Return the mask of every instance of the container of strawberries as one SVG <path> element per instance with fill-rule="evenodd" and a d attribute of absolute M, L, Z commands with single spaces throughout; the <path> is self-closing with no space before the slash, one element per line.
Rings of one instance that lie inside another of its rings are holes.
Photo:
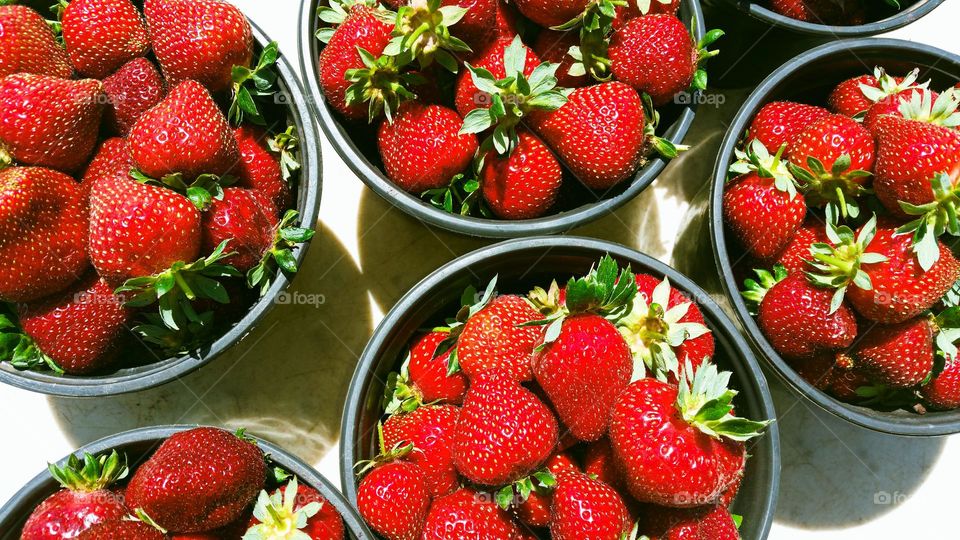
<path fill-rule="evenodd" d="M 0 181 L 0 380 L 29 390 L 67 396 L 96 396 L 130 392 L 158 385 L 196 369 L 243 338 L 274 303 L 302 262 L 317 219 L 320 191 L 319 157 L 314 124 L 293 70 L 277 49 L 238 9 L 223 1 L 147 0 L 77 0 L 51 14 L 23 5 L 0 6 L 0 147 L 3 166 Z"/>
<path fill-rule="evenodd" d="M 686 277 L 649 257 L 613 243 L 577 237 L 544 237 L 509 241 L 470 253 L 434 272 L 405 295 L 380 324 L 364 352 L 350 386 L 342 426 L 341 459 L 343 491 L 380 538 L 454 539 L 467 537 L 468 530 L 487 530 L 489 538 L 573 538 L 670 537 L 683 531 L 698 538 L 739 538 L 764 539 L 771 525 L 779 484 L 779 440 L 771 398 L 764 378 L 746 342 L 714 302 Z"/>
<path fill-rule="evenodd" d="M 371 539 L 371 533 L 340 493 L 311 467 L 278 446 L 243 432 L 203 426 L 157 426 L 124 432 L 90 444 L 48 467 L 0 509 L 0 540 L 40 540 L 53 537 L 83 540 L 227 540 L 285 538 L 309 538 L 321 540 Z"/>
<path fill-rule="evenodd" d="M 945 0 L 750 0 L 746 1 L 728 0 L 713 0 L 725 4 L 732 8 L 740 10 L 763 23 L 799 33 L 812 35 L 831 39 L 874 35 L 892 31 L 912 23 L 928 14 Z"/>
<path fill-rule="evenodd" d="M 513 237 L 562 232 L 608 214 L 644 190 L 680 150 L 706 83 L 705 61 L 717 53 L 707 49 L 723 32 L 705 32 L 698 0 L 579 0 L 558 5 L 540 0 L 513 2 L 490 0 L 463 2 L 434 0 L 342 2 L 303 2 L 301 33 L 302 65 L 321 125 L 342 158 L 369 187 L 393 205 L 425 223 L 472 236 Z"/>
<path fill-rule="evenodd" d="M 960 56 L 898 39 L 863 39 L 821 46 L 782 66 L 756 89 L 738 113 L 723 142 L 715 171 L 710 222 L 723 284 L 743 327 L 763 356 L 789 386 L 827 410 L 847 420 L 880 432 L 930 437 L 960 431 L 960 364 L 957 360 L 957 287 L 960 265 L 954 251 L 959 230 L 953 204 L 960 166 L 960 88 Z"/>

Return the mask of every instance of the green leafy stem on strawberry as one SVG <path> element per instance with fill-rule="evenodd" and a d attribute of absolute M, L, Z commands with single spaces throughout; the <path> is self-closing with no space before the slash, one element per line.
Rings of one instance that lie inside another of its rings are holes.
<path fill-rule="evenodd" d="M 303 243 L 312 239 L 316 230 L 300 227 L 295 224 L 299 218 L 299 213 L 295 210 L 288 210 L 283 217 L 277 229 L 272 246 L 266 251 L 258 264 L 249 270 L 246 277 L 248 288 L 260 288 L 261 296 L 266 293 L 277 273 L 277 269 L 288 274 L 295 274 L 298 270 L 296 259 L 292 250 Z"/>
<path fill-rule="evenodd" d="M 233 95 L 228 112 L 228 117 L 233 124 L 237 126 L 246 121 L 259 125 L 266 125 L 266 121 L 256 103 L 277 93 L 276 84 L 278 76 L 275 66 L 279 55 L 278 43 L 274 41 L 264 47 L 255 66 L 251 68 L 244 66 L 235 65 L 232 69 L 232 89 Z"/>
<path fill-rule="evenodd" d="M 23 371 L 47 368 L 58 374 L 63 374 L 64 370 L 51 358 L 37 347 L 33 339 L 23 331 L 19 324 L 15 309 L 12 305 L 5 303 L 0 303 L 0 362 L 6 362 L 16 369 Z"/>
<path fill-rule="evenodd" d="M 887 257 L 877 253 L 867 252 L 868 247 L 877 232 L 877 219 L 874 214 L 857 234 L 847 225 L 836 226 L 836 218 L 829 210 L 825 233 L 830 243 L 816 243 L 811 245 L 810 252 L 813 259 L 810 263 L 814 270 L 807 274 L 812 283 L 821 287 L 836 289 L 830 305 L 830 314 L 836 312 L 842 304 L 847 287 L 851 284 L 863 290 L 873 290 L 871 277 L 860 267 L 864 264 L 875 264 L 887 261 Z"/>
<path fill-rule="evenodd" d="M 617 9 L 628 6 L 628 0 L 596 0 L 588 3 L 583 12 L 573 19 L 551 29 L 564 32 L 579 29 L 580 45 L 571 47 L 568 53 L 576 62 L 569 69 L 569 75 L 576 77 L 588 74 L 596 80 L 603 82 L 608 81 L 612 78 L 611 65 L 607 50 L 610 36 L 613 31 L 613 23 L 617 16 Z"/>
<path fill-rule="evenodd" d="M 495 500 L 498 506 L 504 510 L 508 510 L 512 506 L 516 506 L 528 500 L 533 492 L 546 493 L 551 492 L 558 482 L 555 476 L 549 469 L 545 468 L 533 473 L 497 490 L 494 495 Z"/>
<path fill-rule="evenodd" d="M 238 180 L 234 177 L 227 175 L 221 177 L 213 174 L 203 174 L 189 181 L 184 178 L 183 174 L 178 172 L 166 175 L 159 179 L 155 179 L 147 176 L 137 169 L 130 169 L 130 177 L 139 182 L 145 184 L 169 188 L 187 197 L 199 211 L 203 211 L 209 208 L 214 199 L 223 200 L 223 187 L 230 186 Z"/>

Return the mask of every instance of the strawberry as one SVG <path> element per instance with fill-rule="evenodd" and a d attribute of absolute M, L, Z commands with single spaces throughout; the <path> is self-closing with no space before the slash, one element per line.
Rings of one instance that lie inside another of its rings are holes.
<path fill-rule="evenodd" d="M 681 509 L 649 506 L 644 513 L 644 531 L 655 540 L 740 540 L 737 525 L 727 508 L 722 505 L 713 505 L 705 507 L 686 509 Z"/>
<path fill-rule="evenodd" d="M 456 6 L 466 9 L 466 13 L 450 30 L 455 36 L 461 39 L 474 50 L 478 50 L 496 38 L 496 24 L 497 26 L 500 0 L 444 0 L 440 3 L 444 6 Z"/>
<path fill-rule="evenodd" d="M 541 341 L 544 329 L 534 326 L 520 326 L 521 324 L 540 319 L 540 315 L 533 306 L 521 297 L 513 295 L 503 295 L 495 298 L 487 303 L 481 302 L 479 309 L 467 321 L 457 342 L 457 358 L 462 370 L 471 381 L 487 371 L 496 371 L 506 374 L 519 381 L 532 380 L 532 362 L 534 349 Z"/>
<path fill-rule="evenodd" d="M 580 47 L 580 38 L 576 33 L 544 29 L 538 35 L 533 44 L 533 50 L 543 61 L 561 65 L 556 74 L 558 81 L 557 86 L 564 88 L 578 88 L 590 84 L 590 78 L 586 73 L 579 75 L 573 75 L 569 72 L 576 62 L 575 58 L 569 54 L 571 47 Z"/>
<path fill-rule="evenodd" d="M 650 378 L 641 379 L 631 384 L 621 395 L 611 414 L 609 439 L 614 452 L 624 471 L 629 492 L 639 501 L 675 507 L 692 507 L 715 502 L 726 488 L 736 481 L 744 467 L 745 459 L 744 441 L 757 436 L 769 422 L 758 422 L 736 417 L 732 414 L 732 401 L 737 392 L 726 388 L 731 373 L 720 373 L 715 366 L 705 361 L 693 374 L 692 365 L 683 370 L 679 387 Z"/>
<path fill-rule="evenodd" d="M 52 170 L 35 167 L 12 167 L 0 170 L 0 300 L 8 302 L 27 302 L 62 291 L 80 277 L 88 266 L 87 251 L 87 207 L 84 191 L 72 178 Z"/>
<path fill-rule="evenodd" d="M 456 426 L 460 411 L 458 407 L 450 405 L 426 405 L 411 412 L 391 415 L 383 425 L 384 448 L 391 448 L 413 444 L 414 450 L 407 456 L 408 460 L 420 466 L 432 497 L 444 496 L 459 487 L 457 472 L 453 462 L 452 445 Z"/>
<path fill-rule="evenodd" d="M 729 168 L 731 172 L 737 174 L 725 189 L 723 196 L 723 216 L 727 229 L 751 255 L 761 260 L 771 260 L 784 250 L 804 221 L 807 211 L 806 201 L 803 195 L 797 192 L 794 178 L 787 166 L 781 159 L 783 148 L 771 157 L 765 147 L 756 139 L 751 141 L 745 152 L 737 151 L 738 161 Z"/>
<path fill-rule="evenodd" d="M 377 143 L 387 176 L 401 188 L 411 193 L 420 193 L 429 189 L 447 186 L 455 175 L 467 169 L 477 149 L 477 141 L 475 135 L 458 133 L 463 121 L 456 112 L 441 105 L 426 105 L 415 102 L 405 102 L 400 108 L 394 122 L 382 122 L 378 132 Z"/>
<path fill-rule="evenodd" d="M 532 120 L 534 129 L 554 151 L 580 181 L 591 189 L 600 190 L 609 189 L 630 177 L 644 161 L 644 152 L 646 143 L 644 110 L 641 98 L 633 88 L 620 82 L 609 82 L 575 90 L 564 105 L 554 112 L 540 113 Z"/>
<path fill-rule="evenodd" d="M 579 16 L 588 6 L 590 0 L 562 0 L 555 2 L 550 2 L 543 0 L 517 0 L 515 4 L 520 13 L 541 27 L 549 28 L 562 25 Z"/>
<path fill-rule="evenodd" d="M 511 499 L 513 515 L 522 523 L 531 527 L 548 527 L 551 520 L 551 506 L 553 489 L 556 485 L 556 478 L 563 473 L 581 473 L 580 468 L 569 454 L 565 452 L 557 452 L 552 455 L 544 465 L 544 469 L 550 473 L 552 477 L 536 472 L 531 479 L 529 485 L 521 489 L 520 497 L 517 501 Z M 524 500 L 523 494 L 529 487 L 529 492 Z"/>
<path fill-rule="evenodd" d="M 501 156 L 494 150 L 487 151 L 480 174 L 480 189 L 484 200 L 495 216 L 505 219 L 530 219 L 542 216 L 553 206 L 559 195 L 563 174 L 561 167 L 555 156 L 538 138 L 528 131 L 520 129 L 517 134 L 519 142 L 509 156 Z"/>
<path fill-rule="evenodd" d="M 125 64 L 114 73 L 103 80 L 103 88 L 109 104 L 104 113 L 104 120 L 114 133 L 125 136 L 143 113 L 159 103 L 165 95 L 165 83 L 153 63 L 144 58 L 137 58 Z"/>
<path fill-rule="evenodd" d="M 826 237 L 826 227 L 815 217 L 808 217 L 794 235 L 784 250 L 779 253 L 776 263 L 784 267 L 788 274 L 802 273 L 810 268 L 806 262 L 810 257 L 810 249 L 813 244 L 820 243 L 826 243 L 830 240 Z"/>
<path fill-rule="evenodd" d="M 335 508 L 316 490 L 308 486 L 298 484 L 297 478 L 293 477 L 283 488 L 278 488 L 271 494 L 261 491 L 244 536 L 267 539 L 297 537 L 314 540 L 341 540 L 345 537 L 343 520 Z M 293 537 L 294 530 L 300 534 Z"/>
<path fill-rule="evenodd" d="M 423 529 L 422 540 L 439 540 L 467 538 L 512 539 L 521 537 L 520 530 L 507 513 L 497 506 L 492 495 L 478 492 L 471 488 L 461 488 L 453 493 L 436 499 L 430 506 Z"/>
<path fill-rule="evenodd" d="M 399 460 L 385 463 L 374 467 L 359 483 L 357 495 L 357 508 L 364 520 L 378 533 L 388 540 L 415 540 L 420 538 L 431 502 L 430 492 L 427 486 L 422 469 L 414 463 Z"/>
<path fill-rule="evenodd" d="M 557 443 L 558 425 L 550 409 L 531 392 L 520 385 L 506 372 L 488 371 L 472 379 L 456 427 L 452 449 L 457 470 L 470 481 L 481 485 L 500 486 L 511 483 L 525 476 L 541 465 L 550 455 Z"/>
<path fill-rule="evenodd" d="M 765 104 L 753 119 L 748 130 L 749 140 L 757 139 L 764 147 L 773 151 L 779 149 L 785 144 L 789 145 L 805 128 L 817 120 L 830 114 L 829 110 L 821 107 L 785 101 L 778 101 Z"/>
<path fill-rule="evenodd" d="M 240 158 L 237 141 L 227 121 L 205 88 L 196 81 L 186 80 L 171 89 L 168 95 L 158 104 L 142 114 L 132 127 L 128 136 L 131 154 L 139 169 L 148 176 L 158 178 L 174 173 L 180 173 L 189 181 L 202 174 L 224 175 Z"/>
<path fill-rule="evenodd" d="M 45 355 L 67 374 L 84 374 L 99 371 L 109 366 L 116 358 L 118 340 L 124 334 L 132 313 L 123 306 L 123 300 L 115 295 L 108 284 L 92 273 L 62 293 L 20 306 L 19 320 L 24 332 L 29 335 L 41 355 Z"/>
<path fill-rule="evenodd" d="M 557 486 L 553 494 L 551 509 L 552 519 L 550 525 L 551 538 L 557 540 L 620 538 L 622 534 L 630 532 L 631 520 L 624 502 L 619 493 L 609 486 L 584 474 L 578 473 L 567 473 L 559 476 Z"/>
<path fill-rule="evenodd" d="M 120 519 L 128 514 L 122 497 L 107 489 L 110 485 L 126 476 L 128 471 L 125 459 L 115 452 L 95 457 L 87 452 L 81 459 L 74 455 L 70 456 L 64 466 L 51 464 L 49 468 L 51 475 L 62 485 L 62 489 L 49 496 L 35 508 L 23 526 L 20 538 L 24 540 L 55 540 L 78 537 L 83 531 L 102 523 Z"/>
<path fill-rule="evenodd" d="M 952 358 L 948 358 L 944 369 L 921 387 L 920 392 L 926 404 L 936 410 L 950 410 L 960 408 L 960 363 Z"/>
<path fill-rule="evenodd" d="M 392 402 L 386 406 L 388 415 L 398 410 L 408 410 L 427 403 L 447 403 L 455 405 L 461 405 L 467 388 L 467 381 L 464 373 L 450 363 L 451 351 L 446 345 L 451 337 L 451 332 L 447 329 L 436 329 L 417 338 L 410 348 L 408 360 L 401 369 L 400 373 L 391 374 L 388 378 L 388 386 Z"/>
<path fill-rule="evenodd" d="M 223 199 L 214 200 L 202 217 L 202 252 L 210 253 L 222 242 L 227 241 L 227 249 L 235 253 L 229 259 L 230 264 L 243 273 L 248 271 L 257 265 L 272 246 L 279 222 L 276 209 L 271 202 L 260 193 L 249 189 L 229 187 L 223 190 Z"/>
<path fill-rule="evenodd" d="M 31 8 L 21 5 L 1 5 L 0 10 L 0 26 L 3 30 L 0 40 L 0 78 L 16 73 L 31 73 L 69 79 L 73 71 L 68 61 L 66 52 L 57 42 L 53 33 L 42 16 Z"/>
<path fill-rule="evenodd" d="M 890 96 L 898 94 L 906 90 L 917 86 L 916 80 L 920 70 L 915 70 L 904 77 L 897 77 L 887 74 L 883 68 L 877 67 L 872 75 L 863 75 L 843 81 L 832 90 L 828 100 L 830 109 L 835 113 L 853 117 L 859 117 L 863 115 L 876 103 Z"/>
<path fill-rule="evenodd" d="M 623 476 L 623 471 L 620 470 L 618 462 L 608 439 L 604 438 L 590 444 L 587 448 L 584 458 L 583 472 L 620 491 L 626 491 Z"/>
<path fill-rule="evenodd" d="M 774 11 L 785 16 L 802 21 L 826 25 L 858 25 L 864 23 L 864 11 L 860 0 L 771 0 L 770 5 Z"/>
<path fill-rule="evenodd" d="M 72 0 L 64 7 L 60 18 L 64 43 L 71 63 L 80 75 L 92 78 L 103 79 L 131 60 L 145 55 L 150 47 L 150 38 L 143 20 L 137 8 L 128 0 Z"/>
<path fill-rule="evenodd" d="M 145 0 L 144 12 L 151 36 L 154 52 L 168 83 L 172 86 L 189 79 L 197 81 L 205 86 L 212 92 L 220 92 L 230 89 L 233 83 L 232 70 L 234 66 L 249 67 L 252 59 L 253 47 L 252 31 L 248 20 L 238 8 L 226 2 L 218 0 Z"/>
<path fill-rule="evenodd" d="M 0 79 L 0 143 L 8 155 L 22 164 L 48 167 L 69 173 L 78 170 L 88 159 L 96 143 L 97 133 L 103 109 L 102 84 L 95 80 L 70 80 L 35 74 L 14 74 Z"/>
<path fill-rule="evenodd" d="M 113 137 L 103 141 L 88 164 L 82 177 L 81 184 L 85 191 L 89 192 L 94 183 L 103 177 L 120 176 L 125 178 L 134 166 L 126 139 L 118 137 Z"/>
<path fill-rule="evenodd" d="M 932 371 L 934 362 L 933 330 L 929 321 L 924 318 L 917 318 L 906 322 L 893 325 L 872 325 L 862 333 L 851 353 L 855 365 L 874 381 L 890 388 L 909 388 L 923 382 Z"/>
<path fill-rule="evenodd" d="M 155 527 L 141 521 L 132 521 L 120 519 L 121 520 L 108 521 L 95 526 L 77 536 L 77 540 L 162 540 L 166 539 L 166 535 Z"/>
<path fill-rule="evenodd" d="M 153 455 L 139 467 L 129 482 L 125 493 L 129 507 L 143 511 L 162 527 L 172 532 L 199 532 L 213 529 L 229 524 L 238 518 L 263 488 L 267 472 L 263 453 L 254 442 L 244 438 L 242 431 L 234 434 L 215 428 L 201 427 L 174 434 L 162 443 Z"/>
<path fill-rule="evenodd" d="M 278 211 L 282 211 L 290 207 L 292 196 L 289 183 L 280 164 L 264 143 L 269 139 L 262 129 L 255 126 L 244 125 L 234 130 L 241 157 L 237 167 L 230 172 L 238 177 L 237 186 L 248 188 L 261 193 L 271 201 Z M 293 147 L 284 148 L 283 151 L 291 151 L 299 141 L 295 141 Z M 273 142 L 279 141 L 283 138 L 278 136 Z"/>
<path fill-rule="evenodd" d="M 455 103 L 456 109 L 461 116 L 465 117 L 472 111 L 478 108 L 490 108 L 493 99 L 489 93 L 479 90 L 472 75 L 472 70 L 482 69 L 490 73 L 494 80 L 501 80 L 514 75 L 514 72 L 508 73 L 505 61 L 506 51 L 517 38 L 511 36 L 497 39 L 473 58 L 469 64 L 473 69 L 464 71 L 458 76 L 455 93 Z M 541 64 L 541 60 L 534 51 L 521 43 L 525 56 L 522 73 L 529 77 L 537 66 Z"/>

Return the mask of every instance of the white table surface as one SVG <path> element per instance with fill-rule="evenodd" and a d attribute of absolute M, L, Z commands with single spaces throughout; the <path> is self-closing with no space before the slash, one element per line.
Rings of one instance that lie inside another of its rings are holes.
<path fill-rule="evenodd" d="M 0 385 L 0 464 L 0 501 L 5 501 L 48 463 L 95 439 L 134 427 L 171 423 L 208 423 L 247 428 L 292 450 L 338 484 L 337 444 L 342 403 L 357 357 L 382 314 L 417 280 L 456 256 L 489 243 L 432 230 L 389 206 L 360 182 L 324 138 L 322 224 L 294 289 L 326 297 L 320 306 L 278 306 L 242 344 L 194 374 L 160 388 L 138 394 L 94 400 L 51 398 Z M 782 487 L 772 540 L 871 540 L 891 538 L 956 539 L 956 479 L 960 477 L 960 438 L 904 439 L 876 434 L 844 423 L 800 400 L 771 378 L 780 418 L 783 453 Z M 615 240 L 679 266 L 707 286 L 716 279 L 703 220 L 709 173 L 722 130 L 746 93 L 725 91 L 727 104 L 719 110 L 702 106 L 689 138 L 698 147 L 673 163 L 654 185 L 620 211 L 574 233 Z M 298 0 L 233 0 L 274 39 L 297 67 Z M 890 35 L 960 52 L 956 23 L 960 18 L 960 1 L 952 0 L 919 22 Z"/>

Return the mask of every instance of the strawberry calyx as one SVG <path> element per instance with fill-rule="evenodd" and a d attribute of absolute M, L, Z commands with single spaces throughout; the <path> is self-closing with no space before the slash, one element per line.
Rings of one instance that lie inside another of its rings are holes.
<path fill-rule="evenodd" d="M 374 10 L 374 14 L 385 23 L 391 23 L 395 21 L 396 14 L 386 9 L 376 0 L 330 0 L 327 4 L 319 7 L 317 11 L 317 17 L 323 22 L 330 25 L 317 29 L 315 36 L 322 42 L 327 44 L 338 26 L 342 24 L 348 16 L 351 9 L 357 5 L 365 6 Z"/>
<path fill-rule="evenodd" d="M 497 490 L 494 496 L 496 503 L 501 509 L 506 510 L 512 506 L 516 506 L 525 502 L 530 498 L 531 494 L 535 492 L 543 494 L 550 493 L 556 487 L 557 481 L 556 477 L 549 469 L 545 468 L 533 473 Z"/>
<path fill-rule="evenodd" d="M 613 23 L 617 16 L 617 9 L 628 5 L 628 0 L 592 0 L 577 17 L 561 25 L 552 28 L 553 30 L 565 32 L 579 28 L 580 45 L 571 47 L 567 53 L 576 61 L 570 68 L 568 74 L 575 77 L 583 76 L 588 74 L 597 81 L 604 82 L 612 80 L 611 61 L 608 56 L 609 37 L 613 30 Z M 647 10 L 649 10 L 649 0 L 640 0 L 647 2 Z"/>
<path fill-rule="evenodd" d="M 424 191 L 420 196 L 436 208 L 447 212 L 466 216 L 479 214 L 484 217 L 492 217 L 492 213 L 481 196 L 480 183 L 474 176 L 460 173 L 454 176 L 449 185 Z"/>
<path fill-rule="evenodd" d="M 457 350 L 457 342 L 464 329 L 466 322 L 477 313 L 483 309 L 497 296 L 496 287 L 499 276 L 495 275 L 487 285 L 482 294 L 478 292 L 476 288 L 471 285 L 466 288 L 461 296 L 461 307 L 456 316 L 445 321 L 446 326 L 434 328 L 433 331 L 449 332 L 449 336 L 439 343 L 433 355 L 434 359 L 448 352 L 447 375 L 451 376 L 461 371 Z"/>
<path fill-rule="evenodd" d="M 862 264 L 874 264 L 887 261 L 887 257 L 877 253 L 872 253 L 867 250 L 877 231 L 877 219 L 875 214 L 856 234 L 848 225 L 837 226 L 835 217 L 828 208 L 826 235 L 830 242 L 812 244 L 810 248 L 811 260 L 807 261 L 815 270 L 805 273 L 812 284 L 820 287 L 837 289 L 832 299 L 829 314 L 834 313 L 841 306 L 847 287 L 851 284 L 863 290 L 872 290 L 873 286 L 869 275 L 861 268 Z"/>
<path fill-rule="evenodd" d="M 676 375 L 680 367 L 680 361 L 673 350 L 685 341 L 694 339 L 711 332 L 705 324 L 681 321 L 687 314 L 693 302 L 685 302 L 671 306 L 670 301 L 671 287 L 669 278 L 665 277 L 654 289 L 649 299 L 643 295 L 637 294 L 633 297 L 631 309 L 616 321 L 618 329 L 630 348 L 635 362 L 633 381 L 644 377 L 648 369 L 658 380 L 667 381 L 670 375 Z"/>
<path fill-rule="evenodd" d="M 726 438 L 742 442 L 761 435 L 762 430 L 773 420 L 756 421 L 734 416 L 732 401 L 739 392 L 729 388 L 729 382 L 732 372 L 720 372 L 716 365 L 705 359 L 695 373 L 689 359 L 685 363 L 685 368 L 680 374 L 676 407 L 685 421 L 708 436 L 719 439 Z"/>
<path fill-rule="evenodd" d="M 347 70 L 344 77 L 352 83 L 345 92 L 346 105 L 368 104 L 368 121 L 372 123 L 381 113 L 385 115 L 388 122 L 392 123 L 401 103 L 417 97 L 409 88 L 427 82 L 420 74 L 404 70 L 412 59 L 407 55 L 391 56 L 386 54 L 376 57 L 361 47 L 356 47 L 364 67 Z"/>
<path fill-rule="evenodd" d="M 668 139 L 657 136 L 656 131 L 659 125 L 660 119 L 660 115 L 653 105 L 652 99 L 647 93 L 642 93 L 641 97 L 642 99 L 645 119 L 644 126 L 644 134 L 647 141 L 651 148 L 659 155 L 665 159 L 672 159 L 677 157 L 680 152 L 690 150 L 690 145 L 677 145 Z"/>
<path fill-rule="evenodd" d="M 314 501 L 297 508 L 298 500 L 298 479 L 294 476 L 283 489 L 279 489 L 272 495 L 265 490 L 260 491 L 252 514 L 260 523 L 248 529 L 243 538 L 249 540 L 311 540 L 311 536 L 302 530 L 307 526 L 309 520 L 317 514 L 323 507 L 322 503 Z"/>
<path fill-rule="evenodd" d="M 387 378 L 384 393 L 383 408 L 386 415 L 392 415 L 396 413 L 407 413 L 412 412 L 424 404 L 422 394 L 409 380 L 409 366 L 411 354 L 409 352 L 399 372 L 391 372 Z"/>
<path fill-rule="evenodd" d="M 60 375 L 64 374 L 64 370 L 50 357 L 38 348 L 32 338 L 21 329 L 15 309 L 11 305 L 4 303 L 0 303 L 0 362 L 6 362 L 16 369 L 22 371 L 48 369 Z"/>
<path fill-rule="evenodd" d="M 128 476 L 127 458 L 114 450 L 110 453 L 97 456 L 84 452 L 82 460 L 75 455 L 71 455 L 64 465 L 48 464 L 48 469 L 52 477 L 66 489 L 79 492 L 94 492 L 105 488 Z"/>
<path fill-rule="evenodd" d="M 480 107 L 467 114 L 459 134 L 479 134 L 493 128 L 493 133 L 481 143 L 479 151 L 480 156 L 494 148 L 501 155 L 509 155 L 519 143 L 516 127 L 533 111 L 554 111 L 563 106 L 572 90 L 557 87 L 556 72 L 560 65 L 547 62 L 540 63 L 528 77 L 524 74 L 527 50 L 518 35 L 504 51 L 504 66 L 507 76 L 499 81 L 486 69 L 466 64 L 473 82 L 477 89 L 490 95 L 491 103 L 489 108 Z"/>
<path fill-rule="evenodd" d="M 266 121 L 263 117 L 257 105 L 257 100 L 276 94 L 278 90 L 275 87 L 278 76 L 275 66 L 279 55 L 278 42 L 272 41 L 263 48 L 255 66 L 251 68 L 243 65 L 234 65 L 231 72 L 232 80 L 232 97 L 227 116 L 234 126 L 239 126 L 244 120 L 261 126 L 266 125 Z"/>
<path fill-rule="evenodd" d="M 286 211 L 277 228 L 272 245 L 265 251 L 259 263 L 248 271 L 246 278 L 249 289 L 259 287 L 261 296 L 265 294 L 272 283 L 278 268 L 288 274 L 295 274 L 298 270 L 296 258 L 293 253 L 293 249 L 299 245 L 312 239 L 317 231 L 293 225 L 299 218 L 299 213 L 293 209 Z"/>
<path fill-rule="evenodd" d="M 384 443 L 383 425 L 381 421 L 377 426 L 378 432 L 378 442 L 380 453 L 372 459 L 359 461 L 353 466 L 357 469 L 356 476 L 359 478 L 371 470 L 381 465 L 402 459 L 409 455 L 412 451 L 418 451 L 412 443 L 398 442 L 392 449 L 386 449 Z"/>
<path fill-rule="evenodd" d="M 787 163 L 788 167 L 793 176 L 802 187 L 808 204 L 818 207 L 832 204 L 842 217 L 859 217 L 859 207 L 855 199 L 871 192 L 857 180 L 873 175 L 869 171 L 858 169 L 851 170 L 851 156 L 845 152 L 837 158 L 828 171 L 821 160 L 813 156 L 806 156 L 806 169 L 794 163 Z"/>
<path fill-rule="evenodd" d="M 908 73 L 899 83 L 896 78 L 886 73 L 885 69 L 877 66 L 874 70 L 874 77 L 877 81 L 877 85 L 873 86 L 862 83 L 859 84 L 859 89 L 867 99 L 875 103 L 880 101 L 890 96 L 896 95 L 911 89 L 926 89 L 930 81 L 919 84 L 916 83 L 919 73 L 919 67 Z M 864 110 L 857 114 L 855 118 L 862 119 L 868 111 Z"/>
<path fill-rule="evenodd" d="M 937 353 L 941 360 L 945 363 L 954 361 L 960 356 L 955 342 L 960 341 L 960 307 L 954 306 L 945 309 L 931 318 L 931 326 L 935 334 L 934 342 Z"/>
<path fill-rule="evenodd" d="M 300 142 L 296 127 L 291 125 L 284 131 L 275 135 L 267 141 L 268 147 L 270 151 L 278 156 L 281 169 L 282 178 L 287 181 L 291 180 L 301 167 L 297 154 Z"/>
<path fill-rule="evenodd" d="M 797 195 L 797 181 L 791 172 L 787 162 L 782 156 L 786 149 L 786 144 L 782 145 L 775 154 L 771 155 L 764 145 L 758 139 L 752 139 L 744 150 L 735 149 L 735 155 L 737 159 L 729 168 L 731 179 L 744 174 L 755 172 L 762 178 L 772 178 L 776 189 L 788 194 L 792 201 Z"/>
<path fill-rule="evenodd" d="M 903 117 L 909 119 L 950 128 L 960 127 L 960 113 L 958 109 L 960 105 L 960 89 L 951 88 L 938 95 L 935 100 L 932 92 L 925 89 L 910 94 L 909 99 L 901 98 L 898 110 Z"/>
<path fill-rule="evenodd" d="M 756 317 L 759 313 L 759 307 L 768 291 L 775 285 L 787 277 L 788 274 L 786 268 L 781 264 L 775 264 L 771 270 L 761 269 L 754 269 L 757 279 L 750 278 L 744 279 L 744 288 L 740 293 L 744 299 L 750 314 Z"/>
<path fill-rule="evenodd" d="M 148 176 L 136 169 L 131 169 L 129 176 L 136 181 L 142 184 L 168 188 L 187 197 L 200 212 L 207 210 L 215 199 L 222 200 L 224 195 L 222 188 L 236 183 L 237 179 L 229 175 L 219 176 L 212 174 L 202 174 L 188 182 L 180 172 L 166 175 L 159 179 L 155 179 Z"/>
<path fill-rule="evenodd" d="M 955 185 L 958 179 L 946 173 L 939 173 L 931 181 L 935 200 L 922 205 L 915 205 L 899 201 L 902 210 L 907 214 L 918 218 L 903 225 L 897 229 L 897 234 L 912 234 L 912 248 L 922 269 L 927 271 L 939 260 L 940 252 L 937 238 L 945 233 L 955 236 L 960 236 L 960 223 L 957 213 L 960 208 L 960 186 Z M 960 167 L 953 174 L 960 176 Z"/>
<path fill-rule="evenodd" d="M 696 90 L 706 90 L 708 82 L 708 76 L 705 67 L 706 62 L 720 53 L 720 50 L 709 50 L 709 47 L 725 34 L 724 30 L 716 29 L 711 29 L 696 43 L 697 61 L 697 67 L 690 87 Z"/>
<path fill-rule="evenodd" d="M 427 68 L 435 61 L 451 73 L 458 73 L 459 61 L 454 54 L 472 52 L 471 48 L 463 41 L 451 34 L 449 28 L 459 22 L 467 12 L 467 8 L 456 5 L 441 6 L 441 0 L 413 0 L 407 5 L 400 7 L 397 13 L 393 37 L 384 49 L 384 55 L 393 57 L 408 56 L 417 61 L 421 69 Z"/>

